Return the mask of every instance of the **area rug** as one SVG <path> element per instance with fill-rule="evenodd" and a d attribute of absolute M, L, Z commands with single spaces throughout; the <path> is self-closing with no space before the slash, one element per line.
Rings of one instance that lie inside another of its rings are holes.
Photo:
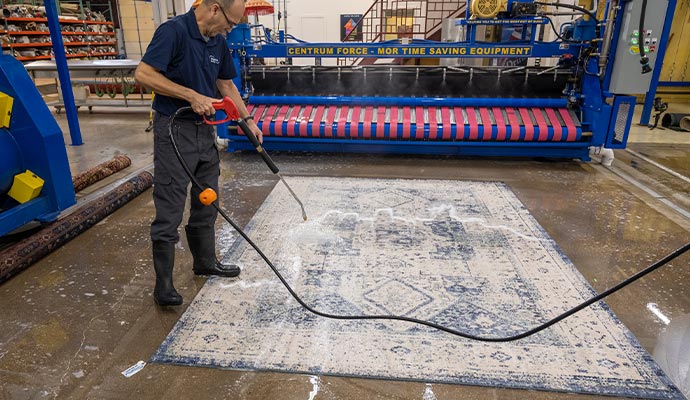
<path fill-rule="evenodd" d="M 278 184 L 245 229 L 307 303 L 325 312 L 340 314 L 390 314 L 424 319 L 476 335 L 493 337 L 518 334 L 554 317 L 593 295 L 593 290 L 509 188 L 498 182 L 321 178 L 291 177 L 287 180 L 305 205 L 310 220 L 303 222 L 299 208 L 283 185 Z M 487 343 L 463 339 L 425 327 L 398 321 L 345 321 L 319 318 L 300 307 L 253 249 L 239 239 L 224 258 L 242 266 L 241 279 L 210 278 L 153 357 L 156 362 L 246 370 L 273 371 L 505 387 L 651 398 L 683 398 L 679 392 L 604 303 L 597 304 L 534 336 L 510 343 Z"/>

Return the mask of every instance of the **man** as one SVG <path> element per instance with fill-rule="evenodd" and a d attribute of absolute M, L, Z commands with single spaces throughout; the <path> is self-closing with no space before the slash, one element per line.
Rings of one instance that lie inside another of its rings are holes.
<path fill-rule="evenodd" d="M 236 74 L 225 39 L 225 34 L 231 31 L 244 15 L 244 0 L 203 0 L 197 7 L 162 24 L 156 31 L 135 73 L 137 82 L 155 91 L 154 107 L 154 163 L 155 171 L 153 196 L 156 212 L 151 228 L 151 235 L 156 282 L 154 290 L 154 301 L 161 306 L 182 304 L 183 299 L 174 288 L 172 279 L 174 262 L 175 244 L 179 239 L 178 227 L 182 221 L 189 179 L 175 156 L 168 133 L 170 116 L 180 107 L 191 106 L 193 112 L 179 114 L 173 127 L 173 133 L 180 152 L 200 184 L 218 191 L 219 155 L 215 144 L 214 127 L 203 123 L 203 115 L 212 116 L 215 112 L 212 103 L 220 101 L 218 93 L 231 99 L 258 139 L 262 142 L 262 133 L 251 118 L 232 79 Z M 240 267 L 218 263 L 215 253 L 215 222 L 218 212 L 211 206 L 203 206 L 198 199 L 199 189 L 192 186 L 190 214 L 185 230 L 189 247 L 194 259 L 193 270 L 196 275 L 239 276 Z"/>

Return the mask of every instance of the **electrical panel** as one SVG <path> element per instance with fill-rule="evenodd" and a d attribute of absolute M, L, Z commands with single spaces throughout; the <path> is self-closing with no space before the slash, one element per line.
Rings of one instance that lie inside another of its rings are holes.
<path fill-rule="evenodd" d="M 618 94 L 643 94 L 649 91 L 653 72 L 643 74 L 640 62 L 639 45 L 642 45 L 649 60 L 649 64 L 653 69 L 656 62 L 658 51 L 661 45 L 660 41 L 669 2 L 668 0 L 647 0 L 644 25 L 644 32 L 639 32 L 639 25 L 642 6 L 642 0 L 623 2 L 624 12 L 620 33 L 618 38 L 616 51 L 613 60 L 614 64 L 609 88 L 610 92 Z"/>

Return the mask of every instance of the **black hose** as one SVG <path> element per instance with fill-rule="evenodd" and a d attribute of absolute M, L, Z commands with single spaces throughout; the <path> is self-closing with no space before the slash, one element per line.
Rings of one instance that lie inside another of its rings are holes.
<path fill-rule="evenodd" d="M 194 186 L 198 188 L 203 191 L 204 189 L 198 181 L 187 165 L 177 147 L 173 132 L 173 124 L 178 115 L 184 112 L 192 111 L 191 105 L 186 107 L 181 107 L 170 117 L 169 122 L 168 130 L 171 142 L 175 153 L 180 163 L 187 174 L 190 178 Z M 214 202 L 215 207 L 216 202 Z"/>
<path fill-rule="evenodd" d="M 549 16 L 543 15 L 543 19 L 544 18 L 549 22 L 551 27 L 552 27 L 554 33 L 557 37 L 557 38 L 563 42 L 568 43 L 577 43 L 581 44 L 585 43 L 589 43 L 593 42 L 590 40 L 586 41 L 569 39 L 566 38 L 561 35 L 559 29 L 557 29 L 553 21 Z M 548 14 L 551 15 L 553 14 Z"/>
<path fill-rule="evenodd" d="M 647 4 L 647 0 L 642 0 L 641 7 L 641 12 L 639 20 L 639 39 L 638 43 L 639 53 L 641 57 L 645 56 L 644 42 L 646 35 L 644 28 L 646 10 Z"/>
<path fill-rule="evenodd" d="M 588 10 L 582 7 L 577 6 L 570 4 L 560 3 L 534 2 L 534 4 L 542 5 L 547 6 L 561 7 L 570 9 L 586 14 L 592 18 L 598 26 L 599 22 L 595 14 Z"/>
<path fill-rule="evenodd" d="M 690 242 L 679 248 L 658 261 L 621 282 L 613 287 L 542 324 L 521 333 L 504 337 L 486 337 L 474 335 L 424 320 L 414 318 L 391 315 L 338 315 L 320 311 L 306 304 L 292 288 L 275 266 L 262 251 L 248 236 L 218 205 L 217 201 L 211 204 L 218 212 L 242 237 L 260 256 L 271 269 L 295 300 L 304 308 L 315 315 L 331 319 L 342 320 L 397 320 L 427 326 L 450 334 L 468 339 L 486 342 L 506 342 L 518 340 L 535 334 L 553 325 L 618 291 L 657 269 L 690 250 Z M 182 107 L 170 117 L 169 128 L 170 138 L 176 154 L 183 167 L 199 190 L 204 190 L 194 177 L 178 151 L 172 130 L 174 120 L 180 112 L 190 110 L 192 107 Z M 240 126 L 245 129 L 246 124 Z"/>
<path fill-rule="evenodd" d="M 577 6 L 569 4 L 559 3 L 534 2 L 534 4 L 549 6 L 561 7 L 571 9 L 582 13 L 590 16 L 595 23 L 595 35 L 597 39 L 600 37 L 600 30 L 599 21 L 594 13 L 582 7 Z"/>
<path fill-rule="evenodd" d="M 642 70 L 642 75 L 650 72 L 653 70 L 649 64 L 649 58 L 646 56 L 644 43 L 646 40 L 646 32 L 644 27 L 646 11 L 647 4 L 647 0 L 642 0 L 641 8 L 641 12 L 639 22 L 639 37 L 638 43 L 640 58 L 640 62 Z"/>

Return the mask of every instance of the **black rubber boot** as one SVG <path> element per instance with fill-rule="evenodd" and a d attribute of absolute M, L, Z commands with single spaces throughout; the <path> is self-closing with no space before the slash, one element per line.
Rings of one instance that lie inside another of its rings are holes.
<path fill-rule="evenodd" d="M 173 272 L 175 253 L 175 244 L 167 242 L 153 241 L 153 255 L 154 267 L 156 275 L 156 282 L 153 294 L 155 302 L 161 306 L 166 306 L 181 305 L 183 302 L 183 298 L 175 289 L 173 285 Z"/>
<path fill-rule="evenodd" d="M 215 232 L 213 228 L 193 228 L 186 225 L 185 230 L 188 244 L 194 260 L 193 271 L 196 275 L 214 275 L 224 277 L 237 277 L 240 273 L 240 268 L 235 265 L 224 265 L 217 260 L 215 253 Z"/>

